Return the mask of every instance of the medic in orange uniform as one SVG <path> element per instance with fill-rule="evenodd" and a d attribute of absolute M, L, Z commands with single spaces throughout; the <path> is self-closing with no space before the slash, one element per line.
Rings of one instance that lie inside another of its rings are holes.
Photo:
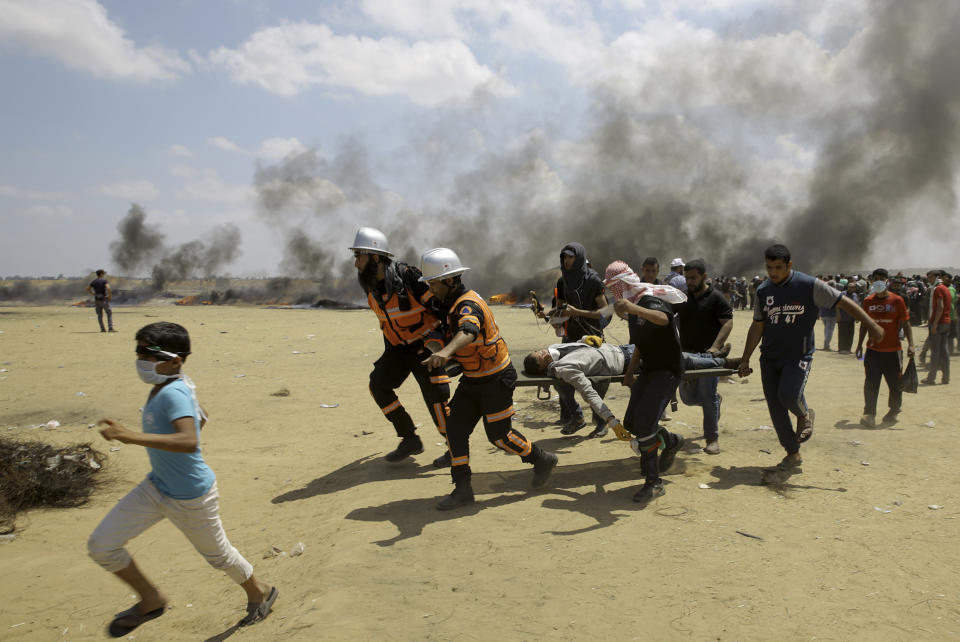
<path fill-rule="evenodd" d="M 453 251 L 444 247 L 426 251 L 421 258 L 422 280 L 428 283 L 431 291 L 447 310 L 446 327 L 447 345 L 422 362 L 430 368 L 440 368 L 453 358 L 464 370 L 451 402 L 447 428 L 447 441 L 452 463 L 452 476 L 455 488 L 451 494 L 440 499 L 437 504 L 438 510 L 448 510 L 472 503 L 474 499 L 469 462 L 469 438 L 477 422 L 482 419 L 488 440 L 502 450 L 519 456 L 534 467 L 532 486 L 538 488 L 544 485 L 558 460 L 555 454 L 543 450 L 512 428 L 513 395 L 517 374 L 511 363 L 506 343 L 500 334 L 492 312 L 479 294 L 463 286 L 460 275 L 468 270 Z"/>
<path fill-rule="evenodd" d="M 415 267 L 392 260 L 385 235 L 377 229 L 361 226 L 350 249 L 354 252 L 358 279 L 367 295 L 368 303 L 377 316 L 384 336 L 384 350 L 370 375 L 369 391 L 387 419 L 392 423 L 401 441 L 397 448 L 386 455 L 386 461 L 395 462 L 423 452 L 423 445 L 411 417 L 401 403 L 395 392 L 412 372 L 416 379 L 433 421 L 442 436 L 446 433 L 450 379 L 442 368 L 429 369 L 421 363 L 428 354 L 442 347 L 439 330 L 440 324 L 432 295 L 428 287 L 420 281 L 420 271 Z M 449 452 L 433 460 L 436 467 L 449 466 Z"/>

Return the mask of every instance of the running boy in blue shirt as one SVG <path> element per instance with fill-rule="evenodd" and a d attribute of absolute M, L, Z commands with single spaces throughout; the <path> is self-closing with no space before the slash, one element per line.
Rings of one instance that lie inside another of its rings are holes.
<path fill-rule="evenodd" d="M 238 626 L 251 625 L 267 617 L 278 593 L 276 588 L 255 578 L 252 566 L 228 541 L 220 520 L 215 475 L 201 456 L 199 436 L 206 417 L 199 405 L 193 382 L 180 371 L 190 351 L 190 339 L 186 328 L 174 323 L 161 322 L 146 325 L 136 333 L 137 372 L 141 380 L 153 386 L 142 412 L 142 432 L 131 431 L 111 419 L 103 419 L 101 433 L 107 439 L 146 447 L 152 471 L 109 512 L 89 538 L 88 549 L 90 556 L 105 569 L 113 573 L 139 594 L 141 600 L 129 609 L 117 614 L 107 630 L 112 637 L 123 637 L 142 624 L 163 614 L 166 608 L 167 599 L 141 572 L 124 547 L 127 542 L 164 518 L 174 523 L 213 567 L 222 570 L 245 590 L 247 597 L 247 615 L 239 621 Z"/>

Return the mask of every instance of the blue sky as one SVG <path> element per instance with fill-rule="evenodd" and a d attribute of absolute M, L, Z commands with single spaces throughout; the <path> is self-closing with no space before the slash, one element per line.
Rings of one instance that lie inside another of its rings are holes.
<path fill-rule="evenodd" d="M 636 123 L 671 121 L 698 152 L 686 158 L 693 176 L 708 162 L 704 180 L 681 180 L 674 164 L 650 166 L 643 174 L 711 216 L 742 215 L 758 220 L 758 235 L 777 227 L 777 213 L 805 207 L 829 128 L 823 127 L 875 100 L 876 85 L 862 80 L 862 48 L 870 27 L 871 3 L 716 0 L 604 0 L 599 2 L 492 0 L 370 0 L 327 2 L 182 0 L 158 3 L 81 0 L 0 0 L 0 77 L 5 97 L 0 120 L 0 275 L 79 274 L 98 266 L 117 273 L 108 248 L 132 202 L 145 208 L 148 225 L 159 226 L 170 246 L 205 237 L 215 226 L 231 223 L 242 231 L 242 252 L 221 271 L 238 276 L 279 274 L 287 233 L 301 228 L 331 253 L 342 251 L 359 223 L 394 228 L 404 219 L 417 228 L 410 246 L 447 244 L 429 217 L 472 216 L 458 208 L 464 177 L 481 178 L 522 149 L 537 156 L 523 191 L 541 211 L 567 212 L 579 176 L 605 154 L 595 144 L 601 114 L 615 105 Z M 263 212 L 254 183 L 256 168 L 277 168 L 311 149 L 325 167 L 288 211 Z M 951 243 L 930 241 L 930 233 L 906 231 L 895 222 L 879 231 L 864 260 L 889 254 L 883 244 L 899 238 L 905 262 L 950 261 Z M 336 158 L 354 140 L 371 184 L 352 192 Z M 723 180 L 717 169 L 732 162 L 742 169 L 735 186 L 700 194 L 698 184 Z M 943 211 L 943 200 L 918 198 L 910 207 Z M 548 245 L 565 237 L 560 219 Z M 336 206 L 320 205 L 336 194 Z"/>

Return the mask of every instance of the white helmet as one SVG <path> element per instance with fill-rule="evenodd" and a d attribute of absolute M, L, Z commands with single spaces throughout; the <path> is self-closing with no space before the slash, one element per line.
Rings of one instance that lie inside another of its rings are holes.
<path fill-rule="evenodd" d="M 425 282 L 457 276 L 467 271 L 470 267 L 464 267 L 456 253 L 446 248 L 435 248 L 422 253 L 420 265 L 422 276 L 419 281 Z"/>
<path fill-rule="evenodd" d="M 370 227 L 360 227 L 355 235 L 354 246 L 347 248 L 352 251 L 361 251 L 366 253 L 382 255 L 388 257 L 393 257 L 393 253 L 389 252 L 387 237 L 380 230 Z"/>

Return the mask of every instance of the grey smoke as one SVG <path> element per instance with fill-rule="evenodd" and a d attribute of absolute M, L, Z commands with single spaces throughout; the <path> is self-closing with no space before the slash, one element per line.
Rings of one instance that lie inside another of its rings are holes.
<path fill-rule="evenodd" d="M 872 246 L 874 230 L 891 225 L 905 226 L 915 221 L 909 214 L 916 203 L 927 203 L 926 211 L 938 211 L 932 222 L 942 222 L 957 211 L 956 181 L 960 135 L 960 85 L 957 81 L 957 62 L 960 58 L 960 4 L 954 2 L 886 0 L 874 3 L 871 23 L 860 60 L 865 80 L 869 81 L 874 99 L 863 113 L 842 114 L 832 123 L 835 133 L 822 150 L 822 159 L 810 184 L 810 206 L 796 213 L 783 236 L 791 246 L 805 253 L 814 265 L 829 267 L 857 266 Z M 891 248 L 892 259 L 897 249 Z"/>
<path fill-rule="evenodd" d="M 164 236 L 157 225 L 151 226 L 146 223 L 146 213 L 139 205 L 133 204 L 127 214 L 116 227 L 121 237 L 111 242 L 110 247 L 113 261 L 123 270 L 132 272 L 149 267 L 153 279 L 152 290 L 161 291 L 168 282 L 197 277 L 211 277 L 239 256 L 241 244 L 241 232 L 232 222 L 221 225 L 212 230 L 207 241 L 193 240 L 174 247 L 167 247 L 164 243 Z"/>
<path fill-rule="evenodd" d="M 405 193 L 402 205 L 390 200 L 391 188 L 376 181 L 375 162 L 358 139 L 347 141 L 328 160 L 315 149 L 273 166 L 258 166 L 254 181 L 261 210 L 288 238 L 284 268 L 341 289 L 352 275 L 349 261 L 338 259 L 358 225 L 374 225 L 386 232 L 397 255 L 413 264 L 427 247 L 451 246 L 472 269 L 466 280 L 484 294 L 523 289 L 546 269 L 557 265 L 559 247 L 572 240 L 582 242 L 598 272 L 610 261 L 622 258 L 637 268 L 643 256 L 658 255 L 663 267 L 673 257 L 705 257 L 711 274 L 760 274 L 763 248 L 775 241 L 785 242 L 804 271 L 862 268 L 879 233 L 913 224 L 931 226 L 937 217 L 955 214 L 960 90 L 955 68 L 960 56 L 960 4 L 930 0 L 907 2 L 884 0 L 869 4 L 869 21 L 858 34 L 859 25 L 834 25 L 824 37 L 833 48 L 848 44 L 857 57 L 845 69 L 858 100 L 819 96 L 820 87 L 805 87 L 785 69 L 772 69 L 766 60 L 719 47 L 717 57 L 707 61 L 680 56 L 665 61 L 649 83 L 629 94 L 613 79 L 596 91 L 587 133 L 570 146 L 576 150 L 569 159 L 543 129 L 533 130 L 506 152 L 480 155 L 439 190 L 444 197 L 423 200 Z M 773 175 L 767 185 L 753 156 L 784 131 L 798 131 L 806 144 L 820 147 L 812 174 L 796 168 L 797 177 Z M 701 89 L 723 95 L 717 109 L 668 108 L 670 95 Z M 778 20 L 754 16 L 746 30 L 772 29 Z M 452 148 L 462 149 L 467 127 L 447 131 Z M 715 84 L 704 88 L 684 86 L 687 79 Z M 417 148 L 405 155 L 413 167 L 420 161 Z M 705 76 L 697 70 L 704 65 L 717 72 Z M 430 161 L 422 162 L 424 176 L 430 173 Z"/>

